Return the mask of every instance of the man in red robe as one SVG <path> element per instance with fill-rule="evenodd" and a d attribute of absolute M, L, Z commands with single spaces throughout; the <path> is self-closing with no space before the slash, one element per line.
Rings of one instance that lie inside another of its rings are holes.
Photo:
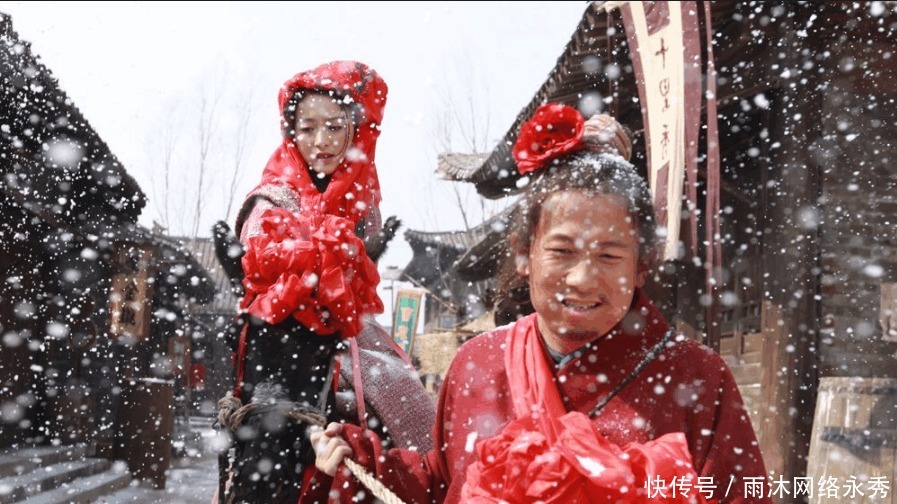
<path fill-rule="evenodd" d="M 505 277 L 505 292 L 526 284 L 535 313 L 468 341 L 457 353 L 444 381 L 433 431 L 434 450 L 424 454 L 406 450 L 384 450 L 373 432 L 334 423 L 312 437 L 321 482 L 334 475 L 339 492 L 323 498 L 343 503 L 366 492 L 338 465 L 347 455 L 374 473 L 382 484 L 407 502 L 490 502 L 767 503 L 766 473 L 755 435 L 734 378 L 721 357 L 700 343 L 672 333 L 660 312 L 642 292 L 657 239 L 649 189 L 632 165 L 622 156 L 630 146 L 615 121 L 603 115 L 585 123 L 576 109 L 550 103 L 538 109 L 534 118 L 523 127 L 513 152 L 521 172 L 537 178 L 530 183 L 510 232 L 511 254 Z"/>

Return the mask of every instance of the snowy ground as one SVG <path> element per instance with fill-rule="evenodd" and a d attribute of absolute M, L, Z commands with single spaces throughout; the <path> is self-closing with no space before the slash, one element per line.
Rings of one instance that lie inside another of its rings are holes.
<path fill-rule="evenodd" d="M 172 459 L 164 489 L 154 489 L 150 483 L 134 479 L 130 487 L 96 500 L 95 504 L 114 504 L 125 503 L 148 504 L 209 504 L 218 484 L 217 456 L 214 450 L 215 431 L 208 427 L 198 427 L 196 422 L 191 422 L 193 432 L 197 434 L 193 440 L 186 443 L 184 449 L 186 455 Z"/>

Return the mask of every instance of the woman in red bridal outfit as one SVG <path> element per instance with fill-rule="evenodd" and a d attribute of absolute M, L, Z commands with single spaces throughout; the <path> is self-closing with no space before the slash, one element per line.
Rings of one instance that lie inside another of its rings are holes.
<path fill-rule="evenodd" d="M 434 405 L 404 353 L 369 316 L 384 310 L 376 291 L 380 276 L 364 245 L 381 233 L 379 182 L 374 157 L 387 95 L 387 85 L 376 71 L 356 61 L 334 61 L 294 75 L 279 91 L 282 140 L 263 171 L 261 183 L 249 194 L 238 215 L 236 231 L 245 250 L 241 263 L 244 294 L 240 306 L 246 316 L 235 349 L 235 391 L 220 402 L 220 421 L 231 430 L 237 452 L 221 476 L 226 502 L 296 502 L 303 492 L 329 490 L 311 478 L 313 454 L 306 436 L 307 427 L 322 419 L 354 423 L 378 431 L 386 446 L 430 450 L 429 428 L 434 416 Z"/>

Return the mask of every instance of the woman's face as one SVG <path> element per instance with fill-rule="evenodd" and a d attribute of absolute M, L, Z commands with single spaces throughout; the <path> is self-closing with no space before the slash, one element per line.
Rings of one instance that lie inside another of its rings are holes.
<path fill-rule="evenodd" d="M 312 170 L 323 175 L 330 175 L 339 167 L 346 155 L 352 137 L 352 127 L 346 112 L 332 97 L 312 93 L 300 100 L 297 107 L 295 129 L 296 133 L 295 140 L 300 154 Z"/>
<path fill-rule="evenodd" d="M 553 194 L 545 203 L 533 237 L 528 260 L 518 264 L 518 272 L 529 277 L 531 301 L 538 315 L 539 329 L 549 346 L 558 352 L 569 353 L 610 331 L 627 313 L 631 305 L 635 288 L 644 285 L 645 274 L 639 267 L 639 233 L 627 207 L 620 198 L 609 195 L 589 195 L 575 191 Z"/>

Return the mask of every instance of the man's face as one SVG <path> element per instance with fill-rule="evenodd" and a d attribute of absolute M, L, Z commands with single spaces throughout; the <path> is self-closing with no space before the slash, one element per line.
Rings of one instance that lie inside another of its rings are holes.
<path fill-rule="evenodd" d="M 582 192 L 555 193 L 545 202 L 531 245 L 528 260 L 518 266 L 518 272 L 529 277 L 531 302 L 538 313 L 539 328 L 548 345 L 556 351 L 568 353 L 609 332 L 626 314 L 632 302 L 635 288 L 643 285 L 645 276 L 639 265 L 639 234 L 628 209 L 620 198 L 608 195 L 589 196 Z"/>

